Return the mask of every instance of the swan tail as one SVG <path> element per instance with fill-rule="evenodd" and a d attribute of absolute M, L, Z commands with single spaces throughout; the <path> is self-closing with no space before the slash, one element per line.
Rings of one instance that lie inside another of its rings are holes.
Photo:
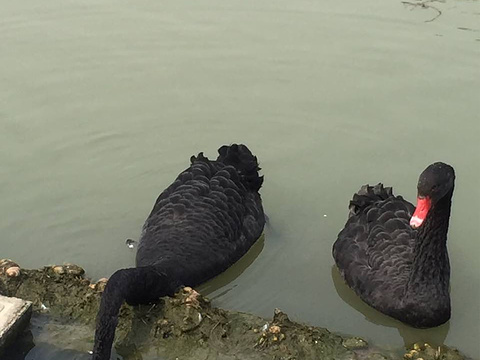
<path fill-rule="evenodd" d="M 263 183 L 263 176 L 258 175 L 260 169 L 257 159 L 257 157 L 252 154 L 248 147 L 242 144 L 233 144 L 231 145 L 224 145 L 218 149 L 219 157 L 218 155 L 217 161 L 225 164 L 233 166 L 236 168 L 241 180 L 245 187 L 252 191 L 258 191 L 261 187 Z"/>
<path fill-rule="evenodd" d="M 114 339 L 120 309 L 124 301 L 132 305 L 152 302 L 158 300 L 159 297 L 167 295 L 173 295 L 173 291 L 169 289 L 166 275 L 158 270 L 154 267 L 138 267 L 118 270 L 109 279 L 102 295 L 99 311 L 97 315 L 95 337 L 92 360 L 109 360 Z"/>
<path fill-rule="evenodd" d="M 393 196 L 393 192 L 392 187 L 385 187 L 380 183 L 374 186 L 371 186 L 367 184 L 362 186 L 358 192 L 354 194 L 352 199 L 349 204 L 349 217 L 353 216 L 357 214 L 369 206 L 375 203 L 375 202 L 385 200 Z"/>

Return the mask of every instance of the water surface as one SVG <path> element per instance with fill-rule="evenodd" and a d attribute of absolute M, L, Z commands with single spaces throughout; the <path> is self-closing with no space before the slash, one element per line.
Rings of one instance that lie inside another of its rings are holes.
<path fill-rule="evenodd" d="M 1 254 L 29 268 L 70 261 L 83 265 L 93 279 L 111 275 L 116 269 L 134 265 L 134 252 L 125 247 L 125 238 L 137 238 L 157 195 L 189 164 L 189 156 L 202 150 L 213 158 L 220 144 L 245 142 L 260 159 L 266 181 L 262 193 L 270 223 L 265 240 L 236 267 L 204 287 L 218 306 L 269 316 L 279 306 L 294 319 L 345 333 L 362 334 L 373 343 L 395 348 L 414 340 L 426 340 L 456 346 L 474 358 L 480 358 L 480 334 L 479 191 L 480 6 L 478 1 L 433 2 L 443 15 L 428 23 L 438 13 L 433 9 L 412 8 L 397 1 L 252 1 L 131 1 L 53 0 L 48 2 L 0 0 L 0 198 Z M 453 312 L 450 323 L 433 330 L 414 330 L 377 313 L 355 297 L 337 277 L 330 249 L 346 219 L 348 201 L 361 184 L 383 182 L 408 199 L 415 200 L 417 176 L 429 163 L 440 160 L 455 166 L 457 178 L 448 244 L 452 270 L 451 288 Z"/>

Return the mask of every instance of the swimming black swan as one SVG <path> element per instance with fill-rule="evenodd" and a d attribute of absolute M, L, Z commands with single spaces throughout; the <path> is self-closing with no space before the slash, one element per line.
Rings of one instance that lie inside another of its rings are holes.
<path fill-rule="evenodd" d="M 350 214 L 344 229 L 340 232 L 333 248 L 333 256 L 340 272 L 348 285 L 369 305 L 381 312 L 414 327 L 423 328 L 435 327 L 448 321 L 450 317 L 450 308 L 449 285 L 450 269 L 446 243 L 455 176 L 453 168 L 445 163 L 437 162 L 427 167 L 420 176 L 418 184 L 417 208 L 400 196 L 394 196 L 391 188 L 379 184 L 373 187 L 365 184 L 350 202 Z"/>
<path fill-rule="evenodd" d="M 259 191 L 264 179 L 257 173 L 260 169 L 256 158 L 245 145 L 220 146 L 218 158 L 213 162 L 201 154 L 191 157 L 191 166 L 181 173 L 174 182 L 158 198 L 144 225 L 137 251 L 135 268 L 122 269 L 115 272 L 108 281 L 102 297 L 97 320 L 93 356 L 93 360 L 109 360 L 119 311 L 124 300 L 131 305 L 155 302 L 162 296 L 171 295 L 182 286 L 195 286 L 223 272 L 245 254 L 261 235 L 265 224 L 265 218 Z"/>

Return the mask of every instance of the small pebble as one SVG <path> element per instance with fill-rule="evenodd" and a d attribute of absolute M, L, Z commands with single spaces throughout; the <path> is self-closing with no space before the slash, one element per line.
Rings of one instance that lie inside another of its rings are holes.
<path fill-rule="evenodd" d="M 58 265 L 53 267 L 53 271 L 58 274 L 61 275 L 65 273 L 65 270 L 63 266 Z"/>
<path fill-rule="evenodd" d="M 360 338 L 356 337 L 351 337 L 353 338 L 344 339 L 343 342 L 343 346 L 348 349 L 352 350 L 356 349 L 360 349 L 368 347 L 368 343 L 364 340 Z"/>
<path fill-rule="evenodd" d="M 95 283 L 91 283 L 89 286 L 90 288 L 100 292 L 103 292 L 108 281 L 108 279 L 106 278 L 101 278 Z"/>
<path fill-rule="evenodd" d="M 84 274 L 85 272 L 85 270 L 81 267 L 77 265 L 68 263 L 64 265 L 65 271 L 69 274 L 75 275 L 76 276 L 80 276 Z"/>
<path fill-rule="evenodd" d="M 94 287 L 96 291 L 103 292 L 107 284 L 108 280 L 107 278 L 102 278 L 98 280 Z"/>

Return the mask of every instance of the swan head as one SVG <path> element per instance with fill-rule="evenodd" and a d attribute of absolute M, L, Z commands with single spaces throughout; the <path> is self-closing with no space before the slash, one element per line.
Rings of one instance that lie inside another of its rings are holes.
<path fill-rule="evenodd" d="M 414 228 L 417 228 L 421 226 L 428 214 L 432 206 L 452 191 L 454 187 L 455 173 L 453 167 L 447 164 L 441 162 L 437 162 L 428 166 L 420 175 L 417 187 L 417 207 L 410 221 L 410 225 Z"/>

